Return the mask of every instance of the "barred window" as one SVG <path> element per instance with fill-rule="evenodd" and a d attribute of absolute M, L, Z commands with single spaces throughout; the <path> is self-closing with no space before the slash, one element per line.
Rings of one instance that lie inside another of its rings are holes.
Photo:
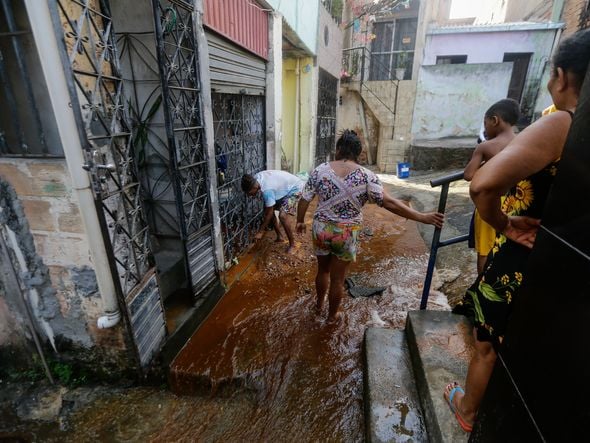
<path fill-rule="evenodd" d="M 5 0 L 0 3 L 0 157 L 64 157 L 48 93 L 27 15 L 23 2 L 16 0 Z"/>

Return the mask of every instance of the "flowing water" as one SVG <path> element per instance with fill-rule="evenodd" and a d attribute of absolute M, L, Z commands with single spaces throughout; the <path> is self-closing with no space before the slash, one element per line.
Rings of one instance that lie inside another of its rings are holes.
<path fill-rule="evenodd" d="M 403 328 L 407 310 L 417 309 L 427 262 L 426 248 L 414 224 L 373 206 L 365 209 L 365 226 L 362 250 L 349 272 L 366 286 L 388 286 L 384 294 L 368 298 L 345 297 L 342 306 L 344 315 L 340 324 L 333 326 L 325 324 L 326 308 L 322 316 L 315 315 L 314 286 L 315 260 L 308 235 L 293 257 L 283 254 L 285 244 L 276 244 L 267 239 L 250 253 L 251 263 L 247 259 L 227 277 L 236 281 L 176 359 L 171 368 L 170 384 L 173 392 L 149 388 L 138 388 L 110 393 L 72 414 L 62 425 L 62 430 L 44 431 L 44 439 L 80 441 L 348 441 L 362 441 L 364 436 L 362 345 L 364 330 L 369 326 Z"/>

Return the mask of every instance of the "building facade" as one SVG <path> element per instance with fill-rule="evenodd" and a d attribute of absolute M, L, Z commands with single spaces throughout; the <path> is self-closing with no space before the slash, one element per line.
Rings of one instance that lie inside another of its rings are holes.
<path fill-rule="evenodd" d="M 59 0 L 40 5 L 30 0 L 2 8 L 0 47 L 1 103 L 12 112 L 0 116 L 0 352 L 9 356 L 24 355 L 23 364 L 46 356 L 71 355 L 90 366 L 118 371 L 148 370 L 158 358 L 170 360 L 227 289 L 227 274 L 251 244 L 261 220 L 262 203 L 245 197 L 240 188 L 241 175 L 288 165 L 291 171 L 309 170 L 314 164 L 318 92 L 322 74 L 315 54 L 338 43 L 337 26 L 328 13 L 321 50 L 317 43 L 322 4 L 315 0 L 298 5 L 300 18 L 291 30 L 287 16 L 273 9 L 269 2 L 244 0 L 145 0 L 138 2 L 120 2 Z M 299 128 L 289 133 L 300 144 L 297 150 L 284 144 L 284 126 L 296 125 L 292 115 L 283 115 L 285 84 L 299 91 Z M 295 74 L 312 79 L 295 84 L 285 77 L 294 62 L 283 57 L 287 34 L 308 52 L 295 56 Z M 340 56 L 326 59 L 325 71 L 334 76 Z M 302 19 L 314 7 L 319 20 Z"/>

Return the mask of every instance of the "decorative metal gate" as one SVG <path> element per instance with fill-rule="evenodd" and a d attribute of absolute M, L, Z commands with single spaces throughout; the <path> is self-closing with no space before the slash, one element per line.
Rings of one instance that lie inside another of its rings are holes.
<path fill-rule="evenodd" d="M 178 213 L 187 266 L 187 273 L 195 296 L 201 295 L 217 278 L 213 238 L 213 228 L 209 196 L 208 161 L 204 133 L 201 104 L 197 44 L 195 35 L 194 6 L 182 0 L 152 0 L 164 110 L 167 138 Z"/>
<path fill-rule="evenodd" d="M 151 258 L 148 228 L 145 221 L 131 128 L 122 86 L 122 80 L 109 7 L 105 0 L 58 0 L 53 4 L 54 20 L 57 34 L 63 33 L 65 42 L 63 57 L 64 67 L 69 74 L 70 99 L 73 106 L 87 163 L 85 167 L 90 173 L 98 212 L 108 253 L 118 276 L 118 291 L 125 304 L 140 364 L 146 367 L 160 348 L 166 336 L 166 330 L 160 295 Z"/>
<path fill-rule="evenodd" d="M 333 158 L 335 145 L 336 119 L 337 94 L 338 80 L 320 68 L 319 77 L 318 106 L 317 113 L 316 147 L 315 156 L 315 165 L 318 165 Z"/>
<path fill-rule="evenodd" d="M 264 96 L 259 96 L 212 93 L 215 135 L 216 161 L 218 180 L 218 190 L 225 264 L 228 269 L 252 241 L 262 221 L 263 206 L 261 200 L 248 198 L 242 191 L 240 183 L 243 173 L 254 174 L 265 168 L 265 135 Z"/>

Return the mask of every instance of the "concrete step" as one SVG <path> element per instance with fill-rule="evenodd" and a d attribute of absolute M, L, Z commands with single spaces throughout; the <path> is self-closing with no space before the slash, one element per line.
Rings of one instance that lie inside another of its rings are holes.
<path fill-rule="evenodd" d="M 445 442 L 454 443 L 467 442 L 469 437 L 458 425 L 455 418 L 443 397 L 443 392 L 446 385 L 454 380 L 464 384 L 468 363 L 472 354 L 473 346 L 472 327 L 465 318 L 447 311 L 409 311 L 406 323 L 406 333 L 410 355 L 428 435 L 431 442 Z"/>
<path fill-rule="evenodd" d="M 439 170 L 459 168 L 464 168 L 471 158 L 474 149 L 476 145 L 476 137 L 458 137 L 433 140 L 414 140 L 410 147 L 410 161 L 414 169 L 421 170 Z"/>
<path fill-rule="evenodd" d="M 369 328 L 365 332 L 364 345 L 365 369 L 364 373 L 365 391 L 365 408 L 366 434 L 368 442 L 427 442 L 428 440 L 417 393 L 404 331 L 378 328 Z"/>

